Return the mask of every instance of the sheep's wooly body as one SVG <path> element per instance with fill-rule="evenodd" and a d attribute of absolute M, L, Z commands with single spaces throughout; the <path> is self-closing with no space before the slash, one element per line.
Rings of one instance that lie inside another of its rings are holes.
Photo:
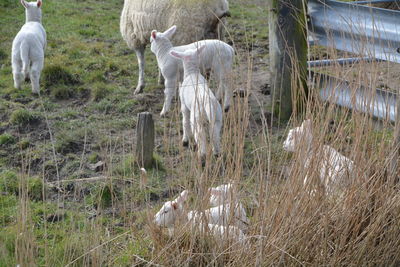
<path fill-rule="evenodd" d="M 171 41 L 175 45 L 181 45 L 204 39 L 210 39 L 217 38 L 221 19 L 228 14 L 229 6 L 227 0 L 125 0 L 120 21 L 120 30 L 123 38 L 131 49 L 134 49 L 137 55 L 139 64 L 139 75 L 138 86 L 135 93 L 140 93 L 144 87 L 144 50 L 149 41 L 152 29 L 165 30 L 175 24 L 180 30 L 176 33 Z"/>

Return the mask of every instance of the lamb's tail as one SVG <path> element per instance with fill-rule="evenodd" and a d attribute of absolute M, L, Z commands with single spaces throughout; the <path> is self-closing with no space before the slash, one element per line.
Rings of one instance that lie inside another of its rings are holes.
<path fill-rule="evenodd" d="M 22 72 L 26 75 L 28 74 L 29 70 L 30 63 L 29 59 L 30 47 L 27 41 L 22 41 L 20 48 L 20 53 L 22 64 Z"/>

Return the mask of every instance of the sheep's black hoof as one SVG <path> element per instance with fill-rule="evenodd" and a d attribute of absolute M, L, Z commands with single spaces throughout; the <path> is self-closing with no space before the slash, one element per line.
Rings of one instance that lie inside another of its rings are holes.
<path fill-rule="evenodd" d="M 184 147 L 188 147 L 189 145 L 189 141 L 182 141 L 183 148 Z"/>
<path fill-rule="evenodd" d="M 224 112 L 227 113 L 229 111 L 230 107 L 229 105 L 228 107 L 226 107 L 224 108 Z"/>
<path fill-rule="evenodd" d="M 215 158 L 219 158 L 220 157 L 220 153 L 215 153 L 214 156 Z"/>
<path fill-rule="evenodd" d="M 145 88 L 145 85 L 143 84 L 141 84 L 137 86 L 134 92 L 135 95 L 138 94 L 142 93 L 144 88 Z"/>
<path fill-rule="evenodd" d="M 206 161 L 206 157 L 205 156 L 201 156 L 201 160 L 200 158 L 201 162 L 201 166 L 204 167 L 205 167 Z"/>
<path fill-rule="evenodd" d="M 24 81 L 27 83 L 31 83 L 29 82 L 31 81 L 29 76 L 25 77 Z"/>

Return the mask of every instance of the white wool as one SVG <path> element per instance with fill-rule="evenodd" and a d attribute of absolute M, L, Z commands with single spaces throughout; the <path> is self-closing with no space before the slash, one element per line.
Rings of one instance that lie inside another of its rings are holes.
<path fill-rule="evenodd" d="M 246 215 L 246 213 L 241 203 L 237 203 L 231 204 L 226 202 L 225 204 L 205 210 L 201 212 L 196 211 L 192 211 L 188 212 L 188 220 L 193 221 L 197 223 L 205 221 L 205 222 L 219 225 L 226 226 L 230 225 L 238 227 L 241 231 L 246 231 L 248 227 L 249 221 Z"/>
<path fill-rule="evenodd" d="M 213 151 L 216 156 L 220 153 L 220 133 L 222 125 L 222 113 L 221 106 L 208 86 L 206 80 L 201 74 L 199 68 L 199 56 L 206 48 L 206 46 L 201 46 L 197 49 L 190 49 L 183 52 L 171 51 L 170 54 L 182 60 L 183 60 L 184 72 L 184 79 L 180 88 L 179 93 L 181 105 L 181 110 L 183 117 L 183 137 L 182 142 L 186 145 L 189 141 L 189 136 L 193 133 L 195 141 L 197 143 L 200 156 L 204 161 L 206 154 L 206 132 L 205 123 L 208 122 L 210 136 L 213 146 Z"/>
<path fill-rule="evenodd" d="M 36 2 L 28 2 L 21 0 L 21 4 L 25 7 L 26 18 L 26 22 L 16 36 L 12 45 L 12 66 L 14 82 L 14 87 L 20 89 L 25 78 L 29 77 L 32 85 L 32 92 L 38 94 L 40 90 L 39 82 L 44 63 L 44 51 L 46 47 L 46 33 L 41 23 L 41 9 L 42 1 L 40 0 Z"/>
<path fill-rule="evenodd" d="M 210 38 L 217 38 L 222 27 L 220 22 L 224 20 L 224 16 L 229 15 L 229 6 L 227 0 L 198 0 L 194 1 L 178 0 L 125 0 L 120 20 L 120 30 L 123 38 L 127 43 L 130 48 L 134 49 L 138 58 L 139 68 L 139 75 L 138 84 L 135 93 L 140 93 L 143 89 L 145 85 L 144 76 L 144 69 L 145 65 L 144 58 L 144 50 L 149 41 L 150 34 L 153 29 L 157 29 L 164 30 L 173 25 L 177 25 L 181 29 L 179 33 L 174 36 L 173 42 L 177 45 L 187 44 L 199 40 Z"/>
<path fill-rule="evenodd" d="M 228 202 L 232 199 L 232 191 L 233 185 L 230 183 L 226 184 L 220 185 L 219 186 L 210 188 L 209 190 L 210 194 L 210 204 L 213 208 L 214 207 L 221 205 Z"/>
<path fill-rule="evenodd" d="M 235 226 L 225 226 L 211 223 L 205 224 L 201 222 L 197 223 L 194 223 L 190 222 L 191 227 L 192 225 L 192 230 L 199 231 L 202 233 L 207 233 L 207 232 L 214 236 L 218 238 L 217 240 L 236 240 L 240 242 L 244 242 L 246 238 L 246 237 L 242 230 Z"/>
<path fill-rule="evenodd" d="M 304 160 L 304 165 L 306 169 L 315 168 L 319 169 L 319 177 L 322 184 L 328 193 L 341 186 L 343 186 L 349 183 L 348 179 L 354 167 L 353 161 L 343 155 L 329 145 L 324 145 L 319 149 L 314 149 L 312 146 L 313 138 L 311 120 L 307 120 L 303 122 L 301 126 L 290 130 L 286 139 L 283 144 L 283 148 L 287 151 L 301 153 Z M 306 175 L 304 179 L 304 184 L 306 185 L 308 181 L 308 175 Z"/>
<path fill-rule="evenodd" d="M 195 49 L 201 46 L 205 46 L 205 48 L 199 56 L 199 66 L 202 73 L 211 72 L 218 82 L 217 99 L 221 99 L 224 94 L 224 110 L 228 111 L 231 101 L 233 91 L 228 86 L 228 81 L 232 73 L 232 68 L 234 57 L 234 49 L 229 45 L 219 40 L 204 40 L 185 45 L 173 47 L 171 40 L 176 31 L 176 26 L 173 26 L 162 33 L 155 30 L 152 31 L 150 39 L 151 45 L 151 51 L 156 55 L 159 68 L 165 80 L 165 99 L 163 108 L 161 112 L 162 117 L 168 112 L 177 87 L 177 82 L 182 80 L 183 65 L 181 61 L 170 55 L 170 51 L 175 51 L 182 52 L 191 49 Z"/>

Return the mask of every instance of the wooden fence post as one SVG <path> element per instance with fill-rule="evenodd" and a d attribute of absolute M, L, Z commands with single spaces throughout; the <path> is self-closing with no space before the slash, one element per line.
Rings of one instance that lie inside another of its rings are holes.
<path fill-rule="evenodd" d="M 279 119 L 288 120 L 292 114 L 293 110 L 298 108 L 303 109 L 302 105 L 307 97 L 307 56 L 306 21 L 305 17 L 306 7 L 306 0 L 269 0 L 269 42 L 271 81 L 271 89 L 273 101 L 274 113 Z"/>
<path fill-rule="evenodd" d="M 136 133 L 137 134 L 136 139 L 136 159 L 139 166 L 144 168 L 148 168 L 152 167 L 153 161 L 154 139 L 154 122 L 151 113 L 147 112 L 143 112 L 138 114 L 137 128 Z"/>

